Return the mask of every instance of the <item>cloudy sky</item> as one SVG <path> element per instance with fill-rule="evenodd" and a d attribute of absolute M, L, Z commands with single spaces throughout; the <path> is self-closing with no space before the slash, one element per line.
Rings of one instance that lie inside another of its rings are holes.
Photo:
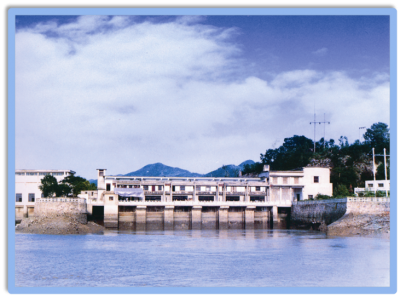
<path fill-rule="evenodd" d="M 359 127 L 368 127 L 377 122 L 389 123 L 389 17 L 382 16 L 46 16 L 18 16 L 16 22 L 16 169 L 70 169 L 87 178 L 95 178 L 97 168 L 107 168 L 109 174 L 124 174 L 156 162 L 204 174 L 226 164 L 237 164 L 249 159 L 259 161 L 260 154 L 271 148 L 279 147 L 285 138 L 300 134 L 313 139 L 314 105 L 317 121 L 330 121 L 325 127 L 326 138 L 336 140 L 343 134 L 352 142 L 359 138 Z M 316 139 L 323 137 L 324 125 L 317 125 Z"/>

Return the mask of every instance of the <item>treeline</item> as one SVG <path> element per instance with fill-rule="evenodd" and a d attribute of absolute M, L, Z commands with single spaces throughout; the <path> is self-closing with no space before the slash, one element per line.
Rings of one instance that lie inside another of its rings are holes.
<path fill-rule="evenodd" d="M 253 174 L 262 172 L 264 163 L 270 165 L 270 170 L 291 170 L 306 167 L 307 165 L 331 167 L 331 179 L 334 189 L 334 195 L 338 196 L 353 192 L 354 187 L 365 187 L 365 180 L 373 180 L 372 148 L 375 148 L 375 154 L 382 155 L 385 148 L 388 156 L 390 152 L 390 135 L 388 125 L 380 122 L 374 124 L 368 128 L 363 136 L 364 142 L 357 140 L 350 145 L 346 136 L 340 136 L 337 145 L 333 139 L 327 141 L 322 138 L 315 144 L 316 149 L 314 154 L 314 142 L 310 139 L 304 136 L 295 136 L 284 139 L 284 143 L 278 148 L 274 149 L 268 149 L 264 154 L 260 154 L 260 162 L 250 165 L 244 165 L 243 174 Z M 376 179 L 385 179 L 384 160 L 383 156 L 377 156 L 374 161 L 378 165 L 377 170 Z M 390 158 L 387 159 L 388 173 L 387 179 L 390 179 Z"/>
<path fill-rule="evenodd" d="M 42 192 L 44 197 L 54 197 L 52 196 L 61 197 L 73 196 L 76 197 L 82 190 L 96 190 L 97 188 L 95 184 L 90 182 L 82 177 L 71 174 L 59 182 L 57 180 L 54 176 L 47 175 L 41 180 L 41 184 L 39 188 Z"/>

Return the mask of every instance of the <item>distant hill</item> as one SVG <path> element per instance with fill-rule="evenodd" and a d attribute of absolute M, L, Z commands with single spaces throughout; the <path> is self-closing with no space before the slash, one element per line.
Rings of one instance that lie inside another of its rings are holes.
<path fill-rule="evenodd" d="M 155 176 L 178 177 L 224 177 L 228 176 L 230 177 L 234 177 L 238 175 L 239 170 L 243 170 L 245 164 L 254 164 L 255 162 L 251 160 L 247 160 L 238 165 L 227 165 L 219 168 L 213 171 L 206 174 L 193 173 L 187 170 L 175 167 L 171 167 L 160 163 L 151 164 L 147 165 L 140 169 L 136 171 L 125 174 L 124 176 Z"/>
<path fill-rule="evenodd" d="M 239 171 L 243 171 L 244 165 L 250 164 L 250 165 L 255 163 L 255 162 L 251 160 L 247 160 L 238 165 L 239 166 L 233 165 L 225 165 L 215 170 L 204 175 L 204 176 L 209 177 L 237 177 L 239 173 Z"/>
<path fill-rule="evenodd" d="M 203 176 L 202 174 L 194 173 L 191 172 L 180 168 L 167 166 L 161 163 L 156 163 L 154 164 L 149 164 L 138 170 L 124 175 L 125 176 L 155 176 L 182 177 L 199 177 Z"/>

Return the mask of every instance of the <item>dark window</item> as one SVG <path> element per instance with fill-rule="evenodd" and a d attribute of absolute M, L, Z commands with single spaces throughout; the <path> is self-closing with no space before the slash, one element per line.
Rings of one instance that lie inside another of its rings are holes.
<path fill-rule="evenodd" d="M 21 193 L 17 193 L 16 196 L 16 202 L 22 202 L 22 194 Z"/>
<path fill-rule="evenodd" d="M 378 186 L 379 187 L 384 187 L 384 184 L 383 183 L 379 183 Z"/>
<path fill-rule="evenodd" d="M 310 199 L 313 199 L 313 195 L 308 195 L 309 200 Z"/>
<path fill-rule="evenodd" d="M 144 186 L 143 187 L 144 190 L 148 190 L 148 186 L 146 185 Z"/>
<path fill-rule="evenodd" d="M 111 184 L 107 183 L 109 184 L 106 184 L 106 191 L 110 191 L 111 189 Z"/>
<path fill-rule="evenodd" d="M 256 191 L 261 191 L 260 188 L 261 187 L 256 187 Z"/>
<path fill-rule="evenodd" d="M 196 186 L 196 191 L 200 191 L 201 190 L 201 186 Z"/>
<path fill-rule="evenodd" d="M 373 184 L 368 184 L 368 187 L 372 188 L 373 186 Z"/>
<path fill-rule="evenodd" d="M 185 191 L 185 186 L 180 186 L 180 191 Z"/>
<path fill-rule="evenodd" d="M 314 183 L 319 183 L 319 176 L 314 176 Z"/>
<path fill-rule="evenodd" d="M 174 193 L 175 189 L 175 186 L 172 186 L 172 190 Z"/>
<path fill-rule="evenodd" d="M 163 190 L 163 186 L 159 185 L 161 186 L 158 186 L 158 190 L 161 191 Z"/>
<path fill-rule="evenodd" d="M 156 186 L 154 184 L 152 187 L 152 191 L 155 191 Z"/>
<path fill-rule="evenodd" d="M 104 176 L 104 171 L 102 170 L 99 171 L 99 176 Z"/>
<path fill-rule="evenodd" d="M 30 202 L 35 202 L 35 194 L 33 193 L 29 193 L 28 200 Z"/>
<path fill-rule="evenodd" d="M 113 196 L 110 196 L 109 199 L 109 201 L 113 201 Z"/>

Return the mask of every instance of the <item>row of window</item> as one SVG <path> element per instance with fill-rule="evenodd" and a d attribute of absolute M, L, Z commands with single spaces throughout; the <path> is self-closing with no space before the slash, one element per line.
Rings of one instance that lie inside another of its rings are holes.
<path fill-rule="evenodd" d="M 158 191 L 162 191 L 163 190 L 163 186 L 159 185 L 160 186 L 152 186 L 144 185 L 143 188 L 143 190 L 148 191 L 150 186 L 152 191 L 156 191 L 156 188 Z M 138 185 L 117 185 L 117 188 L 140 188 L 140 186 Z M 185 191 L 185 186 L 172 186 L 172 191 L 181 191 Z M 211 186 L 206 186 L 204 190 L 210 192 L 211 190 Z M 255 191 L 261 191 L 261 187 L 260 186 L 256 186 L 255 189 Z M 196 186 L 196 191 L 201 191 L 201 186 Z M 231 187 L 233 193 L 234 192 L 236 191 L 236 187 Z M 110 191 L 110 188 L 108 183 L 107 186 L 107 190 Z"/>
<path fill-rule="evenodd" d="M 19 176 L 38 176 L 36 175 L 43 176 L 47 175 L 58 176 L 63 176 L 64 174 L 64 172 L 16 172 L 15 174 Z"/>
<path fill-rule="evenodd" d="M 378 187 L 383 188 L 384 186 L 384 184 L 382 183 L 378 183 Z M 372 184 L 368 184 L 369 189 L 370 188 L 373 188 L 375 186 Z"/>
<path fill-rule="evenodd" d="M 29 193 L 28 196 L 28 202 L 35 202 L 35 194 L 33 193 Z M 22 193 L 16 193 L 16 202 L 22 202 Z"/>

